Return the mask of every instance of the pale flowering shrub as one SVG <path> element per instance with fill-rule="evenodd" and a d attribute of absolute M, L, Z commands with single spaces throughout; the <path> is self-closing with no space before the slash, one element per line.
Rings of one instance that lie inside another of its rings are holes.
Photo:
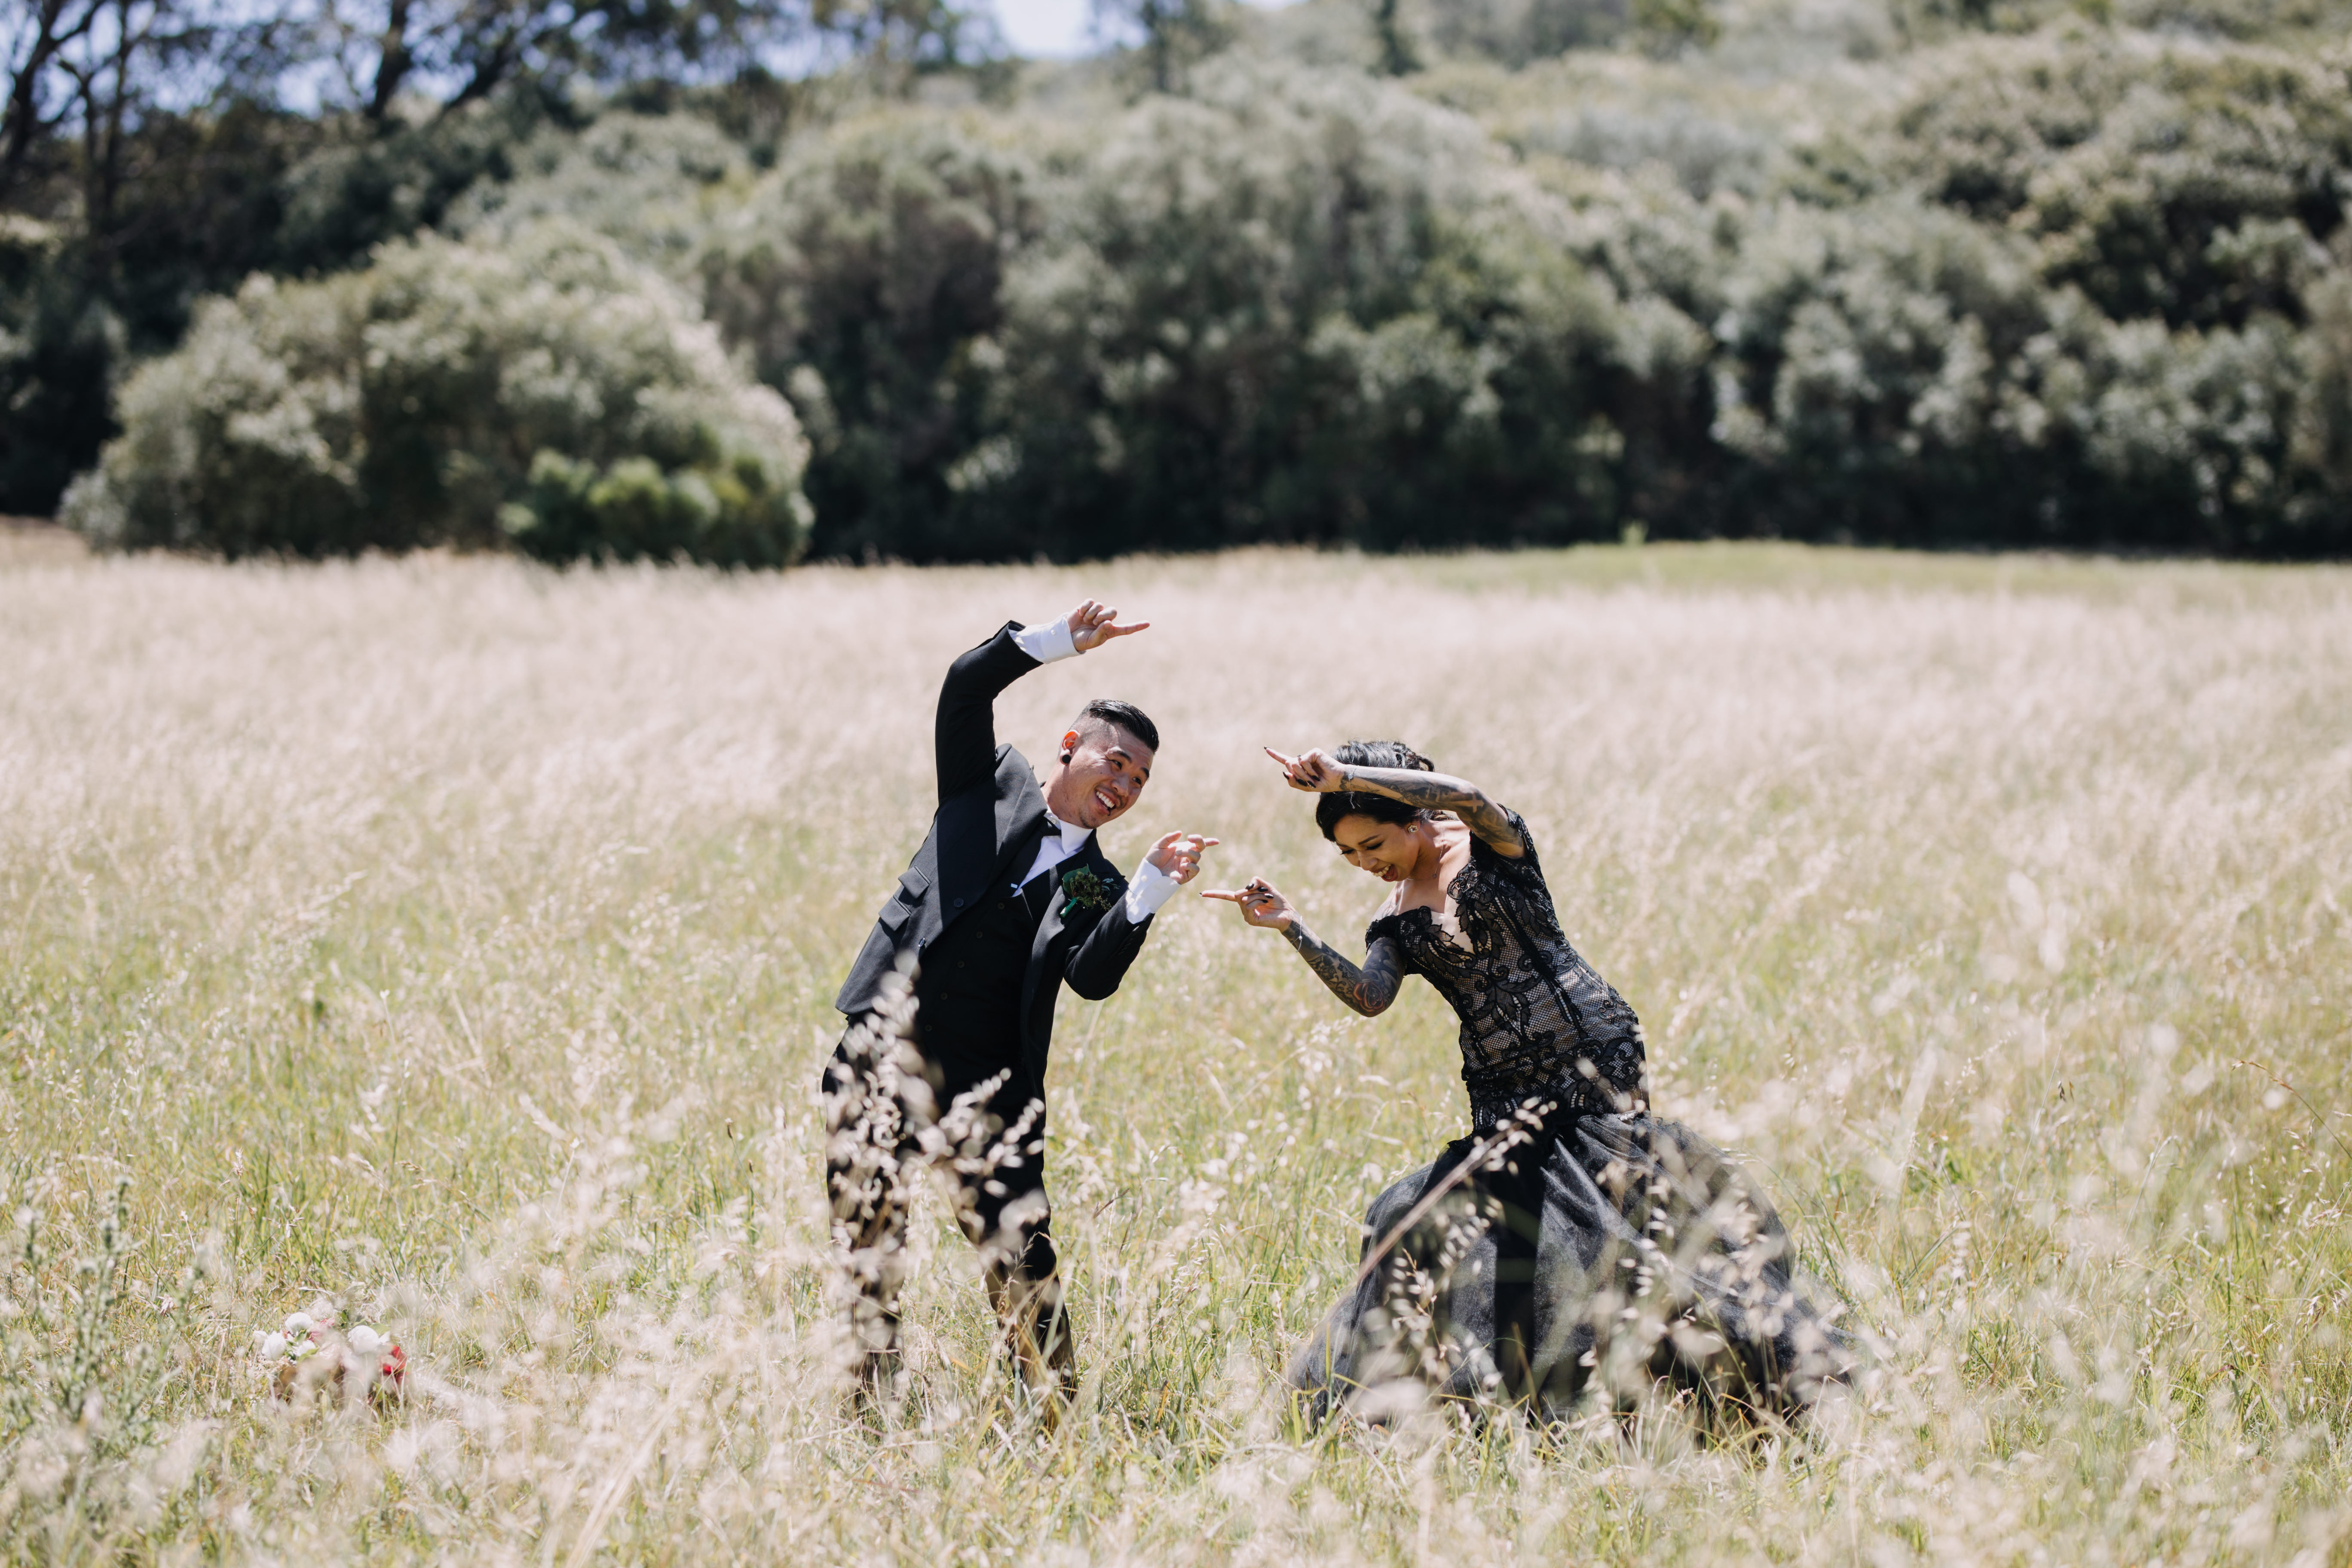
<path fill-rule="evenodd" d="M 1978 41 L 1927 59 L 1886 125 L 1858 128 L 1883 138 L 1876 150 L 1885 173 L 1918 183 L 1928 198 L 2028 237 L 2041 275 L 2053 285 L 2076 285 L 2113 319 L 2160 316 L 2171 325 L 2241 324 L 2257 310 L 2297 314 L 2300 290 L 2329 265 L 2324 244 L 2343 216 L 2343 170 L 2352 163 L 2352 85 L 2346 60 L 2252 46 L 2224 47 L 2151 34 L 2072 36 L 2055 32 L 2024 39 Z"/>
<path fill-rule="evenodd" d="M 68 496 L 66 520 L 99 544 L 314 556 L 425 545 L 512 546 L 548 559 L 682 556 L 730 563 L 784 565 L 801 551 L 808 511 L 797 488 L 806 447 L 787 405 L 735 371 L 717 339 L 667 287 L 601 239 L 563 223 L 525 226 L 499 249 L 433 237 L 384 247 L 368 270 L 306 284 L 252 279 L 234 299 L 207 301 L 183 347 L 134 374 L 119 399 L 124 433 Z"/>
<path fill-rule="evenodd" d="M 611 110 L 578 132 L 545 127 L 513 153 L 514 173 L 510 179 L 478 181 L 454 205 L 444 227 L 475 244 L 501 245 L 546 218 L 563 218 L 606 237 L 633 258 L 674 276 L 690 272 L 713 226 L 740 205 L 752 179 L 746 150 L 707 119 L 685 113 L 654 115 Z"/>

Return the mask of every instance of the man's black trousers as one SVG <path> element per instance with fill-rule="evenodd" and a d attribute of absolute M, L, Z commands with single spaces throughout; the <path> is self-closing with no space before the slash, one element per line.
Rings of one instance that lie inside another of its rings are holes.
<path fill-rule="evenodd" d="M 947 1173 L 961 1227 L 981 1254 L 984 1279 L 1018 1372 L 1033 1387 L 1060 1378 L 1073 1360 L 1043 1173 L 1045 1114 L 1042 1086 L 1019 1062 L 1016 1048 L 987 1042 L 949 1044 L 933 1053 L 918 1038 L 896 1040 L 854 1018 L 826 1069 L 828 1182 L 836 1246 L 844 1251 L 855 1296 L 849 1310 L 867 1376 L 895 1368 L 898 1341 L 897 1297 L 904 1278 L 905 1216 L 924 1168 Z"/>

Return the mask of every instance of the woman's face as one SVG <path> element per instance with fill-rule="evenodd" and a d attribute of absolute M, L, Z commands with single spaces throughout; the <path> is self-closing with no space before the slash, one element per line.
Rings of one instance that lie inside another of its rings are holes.
<path fill-rule="evenodd" d="M 1411 879 L 1428 840 L 1415 824 L 1384 823 L 1364 814 L 1344 816 L 1334 826 L 1334 841 L 1348 862 L 1391 883 Z"/>

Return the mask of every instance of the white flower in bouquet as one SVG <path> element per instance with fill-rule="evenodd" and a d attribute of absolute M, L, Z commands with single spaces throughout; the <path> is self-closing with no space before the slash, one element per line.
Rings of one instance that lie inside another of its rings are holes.
<path fill-rule="evenodd" d="M 317 1311 L 289 1313 L 280 1332 L 253 1331 L 251 1344 L 259 1357 L 273 1367 L 272 1384 L 279 1399 L 292 1400 L 303 1393 L 331 1391 L 345 1403 L 364 1396 L 397 1400 L 404 1392 L 406 1353 L 391 1337 L 362 1322 L 339 1334 L 336 1324 L 338 1314 L 322 1307 Z"/>

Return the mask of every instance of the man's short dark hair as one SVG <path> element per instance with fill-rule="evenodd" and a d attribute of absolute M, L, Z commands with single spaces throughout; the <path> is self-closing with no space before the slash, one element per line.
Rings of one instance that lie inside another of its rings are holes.
<path fill-rule="evenodd" d="M 1118 700 L 1097 699 L 1085 703 L 1078 717 L 1078 723 L 1094 721 L 1123 730 L 1156 753 L 1160 745 L 1159 733 L 1151 720 L 1134 705 Z"/>

